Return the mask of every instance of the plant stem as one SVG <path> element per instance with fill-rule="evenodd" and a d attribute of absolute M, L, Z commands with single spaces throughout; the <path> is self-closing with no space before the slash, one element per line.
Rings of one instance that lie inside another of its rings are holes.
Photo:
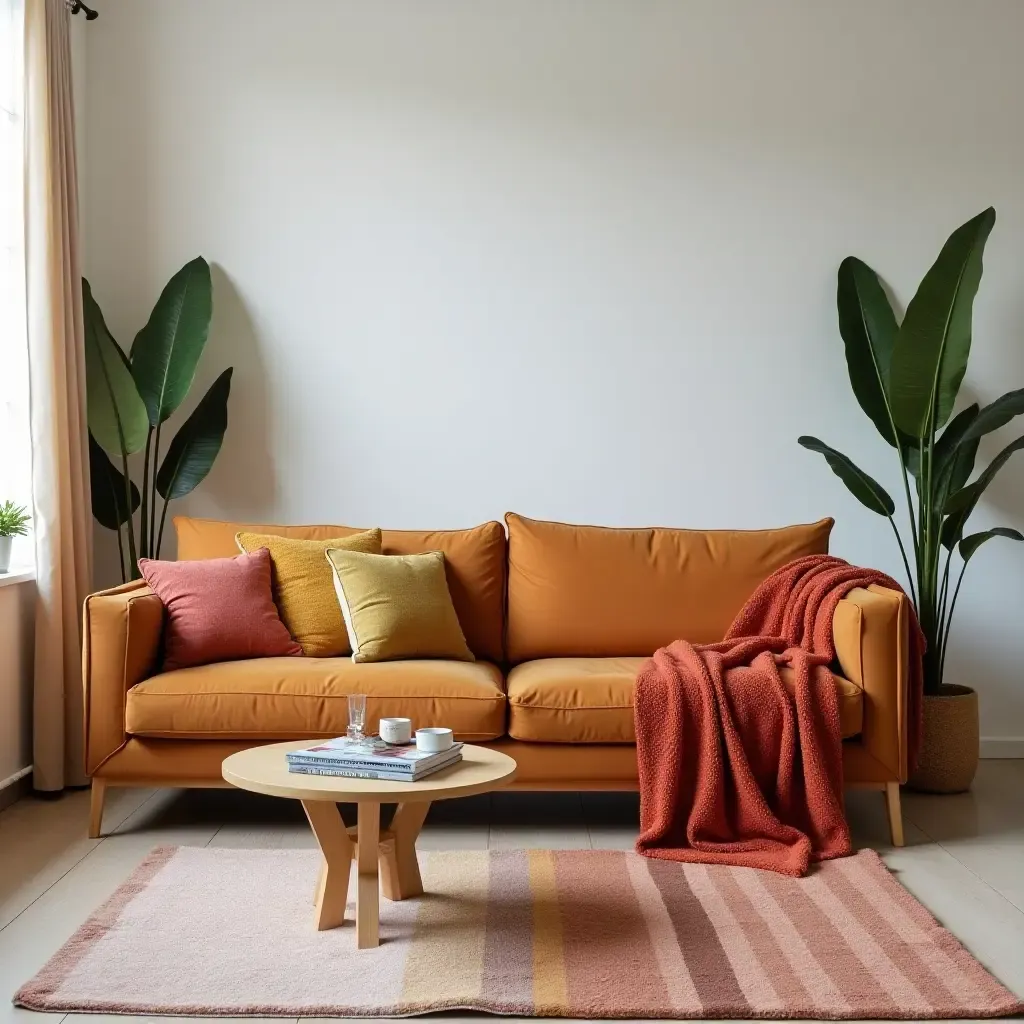
<path fill-rule="evenodd" d="M 908 559 L 906 550 L 899 531 L 892 516 L 887 516 L 888 519 L 895 535 L 900 551 L 911 590 L 915 606 L 917 605 L 916 593 L 914 587 L 914 579 Z"/>
<path fill-rule="evenodd" d="M 158 554 L 162 544 L 162 540 L 169 501 L 169 499 L 165 499 L 164 502 L 161 515 L 159 532 L 157 544 L 157 550 Z"/>
<path fill-rule="evenodd" d="M 943 571 L 938 603 L 938 645 L 940 666 L 948 632 L 944 625 L 946 621 L 947 609 L 947 603 L 949 595 L 949 584 L 952 550 L 947 552 L 945 565 Z"/>
<path fill-rule="evenodd" d="M 130 579 L 139 579 L 138 558 L 135 540 L 134 525 L 131 513 L 131 484 L 129 473 L 127 456 L 122 447 L 122 465 L 125 484 L 125 491 L 126 509 L 130 511 L 126 522 L 128 537 L 130 561 Z"/>
<path fill-rule="evenodd" d="M 946 619 L 944 632 L 946 642 L 943 644 L 939 664 L 939 686 L 943 678 L 946 653 L 948 648 L 948 637 L 957 599 L 965 572 L 967 565 L 966 560 L 962 565 L 949 607 L 948 618 Z"/>
<path fill-rule="evenodd" d="M 121 525 L 119 525 L 116 530 L 119 554 L 119 567 L 122 579 L 122 584 L 128 582 L 126 572 L 124 558 L 124 548 L 121 530 Z"/>
<path fill-rule="evenodd" d="M 144 469 L 141 496 L 141 551 L 143 557 L 151 557 L 150 549 L 152 542 L 148 523 L 149 505 L 149 479 L 151 446 L 153 431 L 152 426 L 148 433 L 144 453 Z"/>
<path fill-rule="evenodd" d="M 941 551 L 941 508 L 936 508 L 934 468 L 935 428 L 937 409 L 937 385 L 933 383 L 932 397 L 924 432 L 920 440 L 921 475 L 924 482 L 921 492 L 920 522 L 921 528 L 921 556 L 919 562 L 919 577 L 921 602 L 918 610 L 920 622 L 928 642 L 924 660 L 925 672 L 925 693 L 937 694 L 941 685 L 941 654 L 943 630 L 939 581 L 939 563 Z"/>
<path fill-rule="evenodd" d="M 929 591 L 931 590 L 931 553 L 933 505 L 932 476 L 932 447 L 930 437 L 926 450 L 922 439 L 922 471 L 925 481 L 924 493 L 925 497 L 925 503 L 921 511 L 921 518 L 924 529 L 923 544 L 925 558 L 924 565 Z M 922 590 L 926 589 L 922 584 Z"/>
<path fill-rule="evenodd" d="M 897 452 L 899 457 L 905 492 L 915 558 L 915 566 L 920 565 L 920 551 L 917 530 L 917 525 L 909 483 L 909 478 L 902 450 L 897 441 Z M 907 573 L 913 602 L 916 608 L 918 603 L 913 574 L 910 569 L 907 557 L 898 531 L 893 522 L 893 527 L 896 532 Z"/>
<path fill-rule="evenodd" d="M 159 422 L 155 429 L 155 441 L 153 449 L 153 464 L 152 479 L 149 496 L 150 502 L 150 533 L 151 545 L 155 544 L 152 557 L 159 558 L 161 544 L 156 538 L 156 489 L 157 467 L 159 456 L 161 424 Z M 160 537 L 162 540 L 162 523 L 161 525 Z"/>
<path fill-rule="evenodd" d="M 885 389 L 883 388 L 886 412 L 888 416 L 893 439 L 899 460 L 907 504 L 907 511 L 909 519 L 916 566 L 920 564 L 920 556 L 917 525 L 909 482 L 909 478 L 900 438 Z M 910 570 L 908 560 L 900 536 L 893 522 L 893 527 L 896 533 L 911 589 L 913 602 L 917 607 L 917 599 L 913 575 Z M 876 364 L 876 372 L 880 372 Z"/>
<path fill-rule="evenodd" d="M 927 497 L 927 461 L 924 441 L 922 438 L 919 444 L 919 503 L 918 526 L 917 570 L 920 599 L 918 606 L 919 618 L 924 619 L 927 613 L 927 586 L 928 580 L 927 569 L 928 547 L 928 517 L 930 513 L 930 507 Z"/>

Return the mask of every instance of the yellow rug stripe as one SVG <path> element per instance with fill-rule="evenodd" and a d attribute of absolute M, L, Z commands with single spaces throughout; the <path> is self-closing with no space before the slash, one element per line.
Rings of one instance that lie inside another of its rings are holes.
<path fill-rule="evenodd" d="M 565 1013 L 568 1006 L 568 998 L 561 915 L 556 884 L 554 852 L 545 850 L 532 850 L 528 852 L 530 885 L 533 899 L 534 941 L 534 990 L 535 1012 L 539 1014 Z"/>

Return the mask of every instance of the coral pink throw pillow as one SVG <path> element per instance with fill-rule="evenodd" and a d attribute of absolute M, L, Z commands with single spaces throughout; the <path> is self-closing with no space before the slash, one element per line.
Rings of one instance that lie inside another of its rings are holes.
<path fill-rule="evenodd" d="M 139 559 L 139 568 L 146 581 L 165 606 L 167 617 L 164 642 L 164 672 L 215 662 L 265 657 L 301 655 L 301 648 L 292 639 L 281 619 L 272 598 L 271 583 L 272 564 L 269 550 L 262 548 L 252 553 L 226 558 L 177 562 Z"/>

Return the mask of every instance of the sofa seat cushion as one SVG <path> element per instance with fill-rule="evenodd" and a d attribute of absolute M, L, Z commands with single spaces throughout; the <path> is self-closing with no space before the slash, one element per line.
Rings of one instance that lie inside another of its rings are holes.
<path fill-rule="evenodd" d="M 633 699 L 636 674 L 647 659 L 639 657 L 613 658 L 552 658 L 522 663 L 511 670 L 507 680 L 509 711 L 509 736 L 521 741 L 567 743 L 634 743 Z M 863 718 L 863 693 L 857 685 L 836 675 L 841 732 L 844 739 L 861 733 Z M 792 693 L 794 672 L 783 667 L 782 679 Z"/>
<path fill-rule="evenodd" d="M 352 693 L 367 694 L 367 729 L 375 732 L 380 716 L 411 717 L 414 727 L 450 726 L 460 740 L 474 741 L 495 739 L 505 734 L 505 701 L 500 670 L 493 663 L 422 660 L 360 664 L 347 659 L 270 658 L 217 664 L 165 673 L 147 679 L 128 690 L 126 701 L 126 732 L 138 736 L 186 738 L 285 739 L 344 735 L 348 725 L 347 696 Z"/>

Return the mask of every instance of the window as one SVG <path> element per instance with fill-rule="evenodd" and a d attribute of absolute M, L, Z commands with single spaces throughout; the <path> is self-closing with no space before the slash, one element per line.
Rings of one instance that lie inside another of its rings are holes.
<path fill-rule="evenodd" d="M 23 83 L 23 0 L 0 0 L 0 502 L 10 499 L 21 505 L 31 505 L 31 451 L 29 425 L 29 400 L 24 244 L 24 197 L 23 178 L 24 156 Z M 19 538 L 15 541 L 12 560 L 14 566 L 32 565 L 32 538 Z"/>

